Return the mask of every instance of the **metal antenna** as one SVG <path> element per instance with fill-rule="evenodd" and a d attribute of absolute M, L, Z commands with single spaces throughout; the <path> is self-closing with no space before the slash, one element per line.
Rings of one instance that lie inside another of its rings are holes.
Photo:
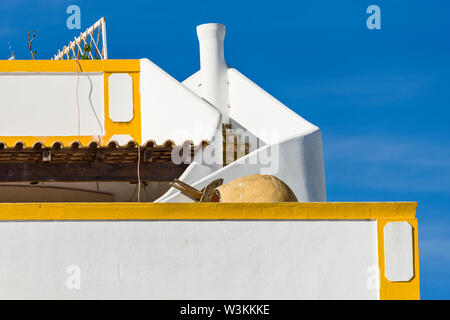
<path fill-rule="evenodd" d="M 69 60 L 73 59 L 88 60 L 104 60 L 108 59 L 106 36 L 106 24 L 104 16 L 79 36 L 74 38 L 74 41 L 70 41 L 68 45 L 64 47 L 55 54 L 53 58 L 55 60 Z"/>
<path fill-rule="evenodd" d="M 14 52 L 12 48 L 11 42 L 9 41 L 8 40 L 9 49 L 11 53 L 11 55 L 9 59 L 7 60 L 15 60 L 15 57 Z"/>

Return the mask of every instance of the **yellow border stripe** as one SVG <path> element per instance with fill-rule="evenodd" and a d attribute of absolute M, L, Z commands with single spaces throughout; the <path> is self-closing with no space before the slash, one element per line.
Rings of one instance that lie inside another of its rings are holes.
<path fill-rule="evenodd" d="M 140 72 L 140 60 L 78 60 L 78 64 L 75 60 L 14 60 L 10 61 L 6 60 L 0 60 L 0 72 L 74 72 L 80 71 L 80 64 L 82 72 Z"/>
<path fill-rule="evenodd" d="M 9 221 L 32 220 L 42 221 L 55 220 L 180 220 L 337 220 L 367 220 L 386 219 L 393 220 L 398 219 L 405 220 L 414 219 L 417 203 L 408 203 L 403 203 L 235 203 L 220 204 L 216 203 L 56 203 L 0 204 L 0 221 Z"/>
<path fill-rule="evenodd" d="M 380 278 L 380 300 L 420 300 L 420 287 L 419 264 L 418 226 L 417 219 L 401 219 L 397 220 L 389 219 L 390 220 L 379 219 L 377 221 L 378 243 L 378 251 Z M 407 222 L 413 227 L 413 242 L 414 276 L 410 281 L 404 282 L 390 282 L 385 276 L 385 264 L 384 241 L 384 228 L 387 223 L 396 221 Z"/>

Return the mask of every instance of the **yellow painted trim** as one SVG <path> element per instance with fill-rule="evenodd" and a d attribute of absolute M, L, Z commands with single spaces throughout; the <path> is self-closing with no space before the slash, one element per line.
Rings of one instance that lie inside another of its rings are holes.
<path fill-rule="evenodd" d="M 79 71 L 81 65 L 82 72 L 140 72 L 140 60 L 78 60 L 78 68 L 76 60 L 10 60 L 12 61 L 4 60 L 0 60 L 0 72 L 75 72 Z"/>
<path fill-rule="evenodd" d="M 410 220 L 415 218 L 416 203 L 235 203 L 220 204 L 216 203 L 41 203 L 14 204 L 2 203 L 0 207 L 0 221 L 43 220 L 158 220 L 372 220 L 383 219 L 388 221 L 403 220 Z"/>
<path fill-rule="evenodd" d="M 141 141 L 141 114 L 140 81 L 140 73 L 127 73 L 132 77 L 133 89 L 133 118 L 130 122 L 124 123 L 117 123 L 112 121 L 109 116 L 109 78 L 113 72 L 104 72 L 104 86 L 105 108 L 105 134 L 102 138 L 102 144 L 108 143 L 113 135 L 130 135 L 132 139 L 140 144 L 145 143 L 144 141 Z"/>
<path fill-rule="evenodd" d="M 418 229 L 417 219 L 413 218 L 409 219 L 378 219 L 377 222 L 378 244 L 378 252 L 380 279 L 380 300 L 420 300 L 420 284 L 419 261 Z M 384 228 L 386 224 L 392 222 L 407 222 L 413 227 L 413 248 L 414 270 L 414 276 L 409 282 L 390 282 L 385 276 L 385 263 L 384 240 Z"/>
<path fill-rule="evenodd" d="M 104 109 L 105 113 L 104 136 L 8 136 L 0 137 L 0 141 L 5 143 L 9 146 L 14 146 L 16 142 L 23 142 L 26 147 L 32 147 L 36 142 L 40 142 L 49 147 L 56 142 L 60 142 L 65 146 L 69 146 L 74 142 L 79 141 L 82 145 L 87 146 L 91 141 L 96 141 L 103 145 L 107 144 L 113 135 L 130 135 L 132 139 L 141 144 L 145 142 L 141 141 L 141 126 L 140 71 L 140 60 L 63 60 L 59 61 L 51 60 L 14 60 L 10 61 L 0 61 L 0 72 L 39 72 L 64 73 L 68 72 L 72 73 L 81 72 L 100 72 L 104 74 L 104 100 L 105 104 Z M 132 77 L 133 85 L 133 109 L 134 117 L 129 123 L 115 123 L 109 117 L 109 102 L 108 79 L 112 73 L 127 73 Z"/>
<path fill-rule="evenodd" d="M 54 143 L 58 142 L 63 144 L 63 146 L 68 147 L 74 142 L 80 142 L 83 146 L 87 146 L 94 141 L 101 143 L 105 140 L 101 137 L 99 142 L 99 137 L 95 135 L 95 136 L 41 136 L 0 136 L 0 142 L 6 143 L 7 147 L 14 147 L 17 142 L 23 142 L 27 148 L 31 147 L 38 142 L 43 143 L 47 147 L 51 147 Z"/>

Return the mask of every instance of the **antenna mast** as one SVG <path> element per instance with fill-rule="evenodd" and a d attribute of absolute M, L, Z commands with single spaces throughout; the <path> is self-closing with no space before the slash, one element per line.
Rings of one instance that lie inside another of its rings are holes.
<path fill-rule="evenodd" d="M 11 42 L 8 42 L 9 46 L 9 50 L 11 51 L 11 55 L 9 59 L 7 60 L 15 60 L 15 56 L 14 52 L 12 48 Z"/>
<path fill-rule="evenodd" d="M 53 58 L 55 60 L 88 59 L 95 60 L 99 59 L 104 60 L 108 59 L 106 32 L 106 25 L 105 18 L 103 17 L 81 34 L 78 38 L 76 36 L 68 45 L 63 47 Z"/>

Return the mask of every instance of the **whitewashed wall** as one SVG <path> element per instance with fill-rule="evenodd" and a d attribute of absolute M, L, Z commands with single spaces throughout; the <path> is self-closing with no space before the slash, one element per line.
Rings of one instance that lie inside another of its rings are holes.
<path fill-rule="evenodd" d="M 378 267 L 376 221 L 211 221 L 131 222 L 0 222 L 0 299 L 54 299 L 104 299 L 108 298 L 133 299 L 379 299 L 379 291 L 367 285 L 371 275 L 366 272 L 374 266 Z M 79 269 L 81 289 L 70 290 L 67 286 L 67 280 L 71 285 Z"/>
<path fill-rule="evenodd" d="M 140 66 L 141 70 L 140 79 L 141 105 L 142 127 L 142 139 L 144 142 L 151 139 L 161 144 L 168 140 L 173 140 L 175 143 L 180 144 L 190 139 L 193 143 L 198 144 L 203 140 L 211 140 L 220 124 L 221 115 L 213 106 L 187 88 L 148 59 L 140 59 Z"/>
<path fill-rule="evenodd" d="M 258 138 L 268 144 L 277 143 L 289 139 L 309 134 L 320 129 L 306 120 L 290 109 L 237 70 L 231 67 L 228 71 L 229 81 L 230 116 L 241 125 L 258 136 Z M 310 152 L 316 152 L 312 148 Z"/>
<path fill-rule="evenodd" d="M 77 86 L 78 81 L 78 97 L 80 113 L 80 135 L 104 135 L 104 90 L 103 73 L 85 73 L 78 75 L 74 73 L 0 73 L 0 108 L 1 112 L 0 123 L 0 136 L 74 136 L 78 135 Z"/>

